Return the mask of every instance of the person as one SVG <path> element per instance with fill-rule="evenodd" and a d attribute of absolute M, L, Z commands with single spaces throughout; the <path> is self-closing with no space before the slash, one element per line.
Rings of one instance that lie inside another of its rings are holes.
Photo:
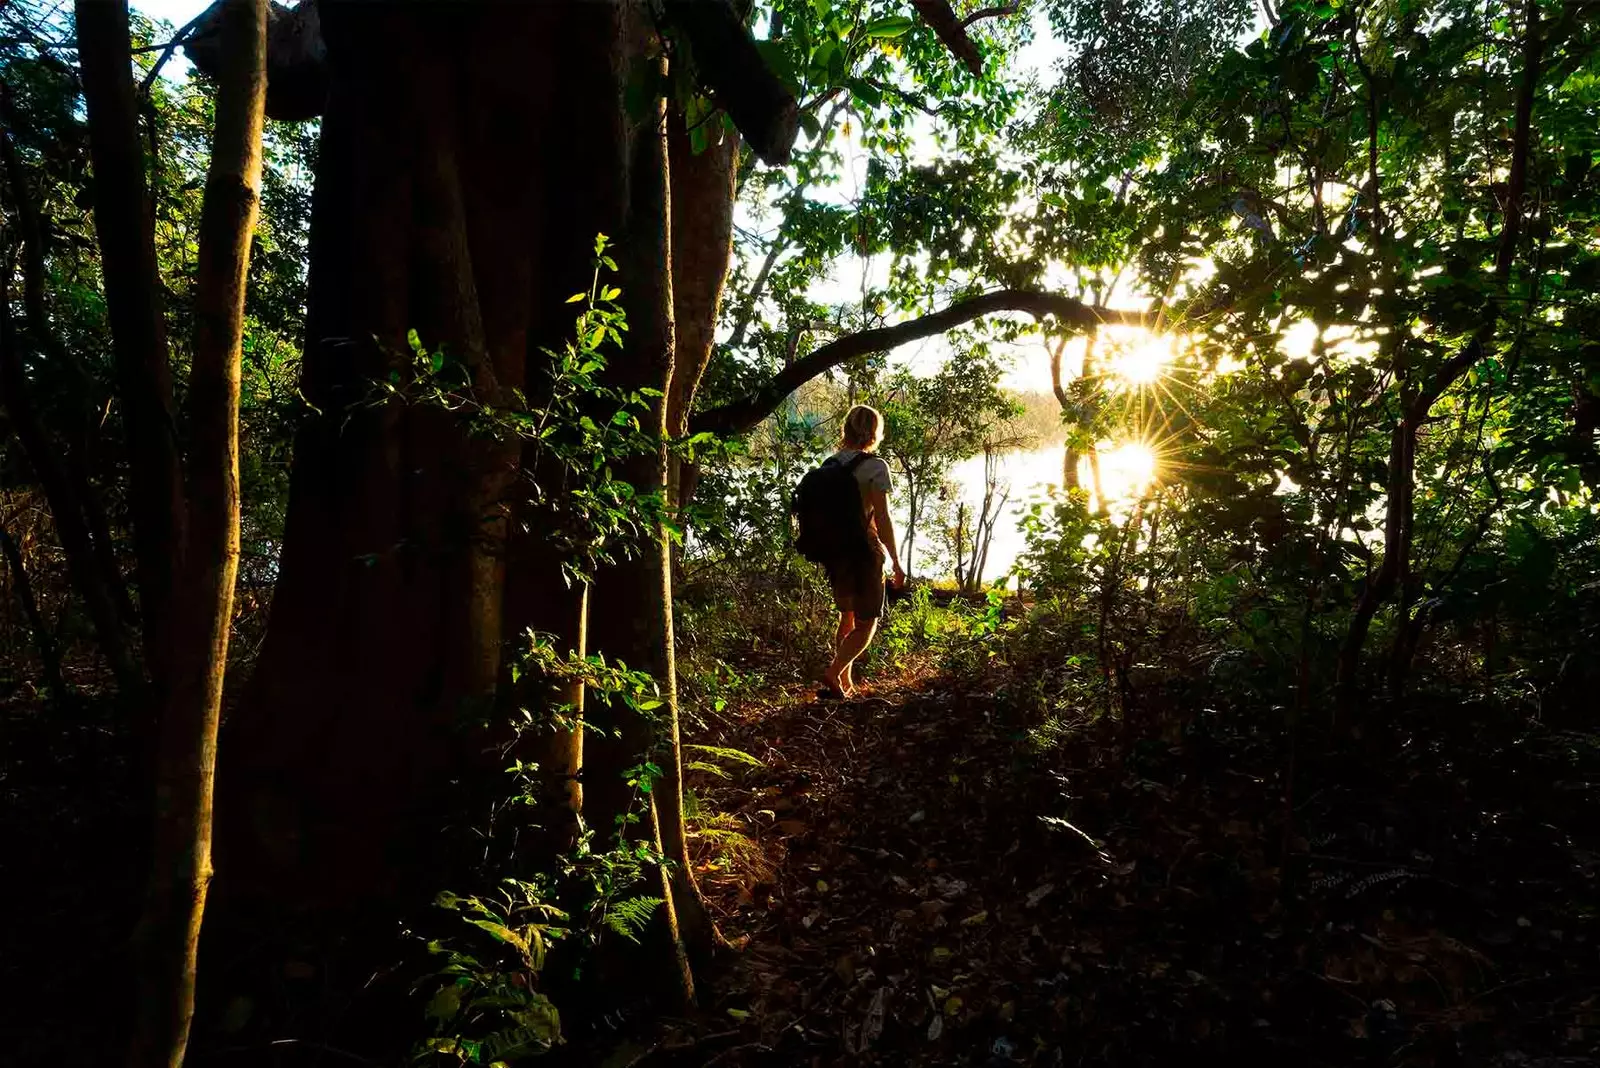
<path fill-rule="evenodd" d="M 875 453 L 882 440 L 884 422 L 880 413 L 868 405 L 855 405 L 844 419 L 839 449 L 830 460 L 846 465 L 866 454 L 852 469 L 857 481 L 870 548 L 867 554 L 831 561 L 826 568 L 840 618 L 832 661 L 824 678 L 823 697 L 849 697 L 856 692 L 851 667 L 873 640 L 885 600 L 884 563 L 892 561 L 894 585 L 903 586 L 906 577 L 900 563 L 888 500 L 892 487 L 889 466 Z"/>

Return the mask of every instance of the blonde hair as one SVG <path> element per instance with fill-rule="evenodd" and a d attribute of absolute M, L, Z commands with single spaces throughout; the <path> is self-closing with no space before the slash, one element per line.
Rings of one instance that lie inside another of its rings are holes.
<path fill-rule="evenodd" d="M 841 434 L 841 446 L 871 452 L 877 447 L 881 439 L 884 423 L 881 413 L 873 407 L 865 405 L 856 405 L 851 408 L 844 418 Z"/>

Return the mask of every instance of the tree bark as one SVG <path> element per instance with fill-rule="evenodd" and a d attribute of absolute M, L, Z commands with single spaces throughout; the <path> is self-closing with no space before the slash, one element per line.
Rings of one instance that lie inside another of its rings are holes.
<path fill-rule="evenodd" d="M 240 541 L 239 452 L 238 422 L 244 306 L 251 244 L 258 214 L 265 87 L 266 0 L 228 0 L 221 29 L 226 60 L 218 85 L 215 128 L 200 225 L 194 355 L 189 387 L 193 451 L 187 487 L 191 536 L 180 565 L 183 577 L 172 662 L 172 684 L 160 731 L 151 881 L 135 941 L 137 1008 L 129 1065 L 181 1068 L 193 1015 L 200 929 L 212 874 L 211 854 L 214 770 Z"/>
<path fill-rule="evenodd" d="M 744 26 L 744 21 L 728 0 L 664 0 L 664 13 L 688 38 L 693 62 L 700 81 L 714 92 L 719 103 L 742 132 L 757 157 L 778 167 L 788 162 L 799 124 L 799 105 L 767 67 Z"/>
<path fill-rule="evenodd" d="M 739 142 L 732 134 L 694 154 L 683 115 L 669 112 L 667 133 L 673 356 L 666 396 L 665 427 L 670 438 L 686 435 L 696 391 L 712 356 L 723 292 L 731 260 Z M 672 864 L 673 900 L 678 928 L 676 943 L 685 946 L 691 965 L 699 965 L 723 943 L 695 881 L 682 808 L 682 764 L 675 668 L 670 669 L 669 755 L 659 811 L 665 855 Z M 680 517 L 694 495 L 696 467 L 674 452 L 667 457 L 667 503 Z M 665 544 L 664 612 L 668 626 L 668 665 L 676 661 L 671 628 L 674 547 Z"/>
<path fill-rule="evenodd" d="M 476 391 L 523 389 L 534 407 L 548 389 L 549 356 L 572 335 L 572 311 L 563 298 L 588 287 L 595 234 L 623 234 L 630 178 L 622 147 L 627 58 L 619 49 L 621 3 L 435 6 L 329 4 L 322 13 L 329 82 L 313 209 L 310 291 L 302 391 L 319 412 L 298 432 L 282 563 L 269 629 L 248 694 L 230 721 L 222 783 L 228 884 L 241 894 L 240 909 L 358 909 L 425 897 L 472 861 L 415 845 L 433 830 L 454 778 L 500 775 L 485 763 L 481 735 L 462 729 L 464 712 L 481 721 L 486 682 L 503 646 L 535 628 L 577 648 L 580 602 L 561 581 L 559 557 L 535 519 L 505 499 L 512 476 L 539 477 L 528 459 L 470 439 L 465 423 L 433 406 L 373 402 L 373 381 L 412 374 L 405 333 L 414 327 L 428 348 L 469 363 Z M 633 322 L 634 294 L 625 288 L 622 299 Z"/>
<path fill-rule="evenodd" d="M 967 35 L 964 23 L 956 17 L 948 0 L 912 0 L 912 6 L 945 46 L 957 57 L 974 77 L 982 76 L 983 63 L 981 54 Z"/>
<path fill-rule="evenodd" d="M 1062 359 L 1068 338 L 1064 335 L 1050 351 L 1050 367 L 1052 390 L 1061 410 L 1063 423 L 1067 422 L 1072 416 L 1074 405 L 1064 385 Z M 1069 492 L 1080 488 L 1080 480 L 1077 473 L 1078 453 L 1069 440 L 1063 443 L 1062 480 L 1063 489 Z M 1089 344 L 1093 344 L 1092 335 Z"/>
<path fill-rule="evenodd" d="M 669 435 L 680 438 L 688 432 L 690 415 L 700 381 L 711 360 L 723 293 L 732 255 L 733 211 L 737 188 L 738 138 L 730 132 L 698 154 L 693 152 L 683 114 L 674 112 L 669 115 L 668 140 L 671 211 L 671 252 L 675 341 L 673 371 L 667 398 L 666 424 Z M 694 466 L 675 454 L 668 458 L 669 504 L 679 510 L 688 506 L 697 476 Z"/>
<path fill-rule="evenodd" d="M 184 507 L 180 456 L 175 432 L 171 374 L 162 296 L 154 245 L 152 206 L 145 175 L 145 156 L 140 142 L 132 70 L 127 0 L 77 0 L 76 22 L 94 173 L 93 205 L 131 472 L 131 510 L 146 667 L 154 684 L 153 707 L 162 707 L 168 679 L 174 568 L 182 549 Z"/>
<path fill-rule="evenodd" d="M 586 746 L 585 807 L 588 824 L 607 837 L 615 827 L 629 838 L 645 833 L 665 852 L 682 850 L 681 773 L 672 609 L 670 549 L 664 526 L 657 526 L 635 555 L 603 569 L 595 580 L 589 631 L 595 651 L 654 676 L 661 691 L 660 719 L 614 704 L 589 708 L 589 719 L 599 728 Z M 663 447 L 614 465 L 616 473 L 640 495 L 666 494 L 668 460 L 665 442 L 674 366 L 675 342 L 666 113 L 660 100 L 628 137 L 627 170 L 630 180 L 627 221 L 617 243 L 620 286 L 629 324 L 626 346 L 607 370 L 608 383 L 621 390 L 649 388 L 661 391 L 644 420 L 646 430 L 661 437 Z M 662 872 L 666 933 L 674 957 L 678 995 L 687 1003 L 694 999 L 693 981 L 680 936 L 677 907 L 695 908 L 695 893 L 680 902 L 677 891 L 689 873 L 680 866 Z M 635 808 L 635 792 L 626 771 L 647 762 L 656 764 L 662 772 L 645 795 L 649 824 L 632 830 L 620 821 Z"/>

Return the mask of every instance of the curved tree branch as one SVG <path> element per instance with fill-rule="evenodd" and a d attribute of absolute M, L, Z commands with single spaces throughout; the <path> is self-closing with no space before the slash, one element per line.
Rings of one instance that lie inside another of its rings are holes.
<path fill-rule="evenodd" d="M 1117 310 L 1087 304 L 1062 294 L 1026 290 L 1004 289 L 961 300 L 941 310 L 897 325 L 866 330 L 836 339 L 792 363 L 746 397 L 696 415 L 691 421 L 691 433 L 739 434 L 751 429 L 781 404 L 783 399 L 804 383 L 854 358 L 889 351 L 903 344 L 930 337 L 983 316 L 1005 312 L 1022 312 L 1040 320 L 1049 316 L 1085 330 L 1102 324 L 1148 326 L 1155 320 L 1151 313 Z"/>
<path fill-rule="evenodd" d="M 964 24 L 957 18 L 947 0 L 912 0 L 912 6 L 923 20 L 952 53 L 960 59 L 974 77 L 981 77 L 983 69 L 982 56 L 966 33 Z"/>
<path fill-rule="evenodd" d="M 1020 0 L 1012 0 L 1011 3 L 978 9 L 961 20 L 960 24 L 963 29 L 983 20 L 1017 14 L 1021 6 Z"/>

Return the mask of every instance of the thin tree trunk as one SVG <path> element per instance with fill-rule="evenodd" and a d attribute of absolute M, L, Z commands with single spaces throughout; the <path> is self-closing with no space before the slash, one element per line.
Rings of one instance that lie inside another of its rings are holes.
<path fill-rule="evenodd" d="M 1414 466 L 1418 434 L 1434 402 L 1488 352 L 1498 325 L 1497 303 L 1491 302 L 1486 318 L 1470 341 L 1421 386 L 1411 385 L 1402 371 L 1400 418 L 1392 434 L 1389 478 L 1387 487 L 1384 558 L 1376 578 L 1367 584 L 1357 605 L 1340 650 L 1336 676 L 1336 718 L 1346 723 L 1354 709 L 1360 661 L 1374 615 L 1407 577 L 1414 515 Z M 1538 0 L 1526 0 L 1521 79 L 1515 114 L 1509 186 L 1495 262 L 1495 279 L 1502 286 L 1509 280 L 1521 231 L 1522 200 L 1526 193 L 1533 104 L 1539 80 L 1542 48 Z M 1371 164 L 1372 193 L 1376 204 L 1378 181 L 1375 147 Z"/>
<path fill-rule="evenodd" d="M 161 723 L 152 875 L 136 939 L 138 1005 L 129 1065 L 181 1068 L 193 1015 L 200 930 L 210 881 L 214 770 L 234 591 L 240 547 L 239 450 L 238 421 L 244 305 L 251 243 L 258 213 L 264 107 L 267 0 L 228 0 L 220 31 L 225 62 L 217 93 L 216 124 L 201 220 L 194 357 L 190 383 L 193 453 L 188 486 L 190 538 L 182 563 L 183 583 L 171 693 Z"/>
<path fill-rule="evenodd" d="M 965 553 L 966 511 L 966 505 L 964 501 L 958 501 L 954 534 L 954 570 L 958 589 L 966 589 L 966 579 L 965 574 L 967 565 Z"/>
<path fill-rule="evenodd" d="M 625 780 L 625 771 L 647 761 L 661 768 L 661 776 L 647 795 L 651 823 L 645 831 L 670 858 L 661 870 L 660 895 L 667 900 L 665 931 L 673 959 L 671 978 L 681 1002 L 693 1002 L 694 985 L 680 931 L 678 909 L 693 910 L 698 897 L 674 894 L 684 877 L 671 869 L 670 852 L 679 852 L 684 835 L 673 631 L 670 552 L 665 527 L 656 527 L 635 557 L 609 567 L 596 577 L 590 614 L 590 637 L 594 651 L 654 675 L 661 693 L 660 720 L 628 709 L 591 707 L 588 715 L 602 727 L 586 744 L 585 805 L 587 822 L 607 837 L 635 801 L 635 788 Z M 630 195 L 626 225 L 618 241 L 619 283 L 628 312 L 629 333 L 625 351 L 608 367 L 609 384 L 626 389 L 649 387 L 663 392 L 644 421 L 647 431 L 666 438 L 667 403 L 673 372 L 674 332 L 670 234 L 670 202 L 664 106 L 659 102 L 630 134 L 626 154 Z M 664 443 L 660 449 L 619 462 L 616 473 L 642 495 L 666 491 L 668 459 Z"/>
<path fill-rule="evenodd" d="M 0 547 L 10 572 L 13 589 L 19 605 L 29 625 L 40 658 L 46 685 L 53 701 L 59 709 L 69 701 L 71 695 L 62 675 L 58 649 L 39 609 L 19 546 L 4 526 L 0 526 Z"/>
<path fill-rule="evenodd" d="M 155 707 L 162 707 L 167 681 L 175 566 L 182 551 L 184 509 L 181 464 L 175 431 L 171 376 L 162 295 L 154 245 L 152 204 L 146 181 L 144 152 L 140 142 L 132 64 L 127 0 L 77 0 L 75 16 L 94 172 L 94 220 L 101 253 L 105 292 L 131 467 L 132 520 L 146 665 L 155 686 Z"/>
<path fill-rule="evenodd" d="M 1370 626 L 1378 609 L 1394 590 L 1400 573 L 1399 552 L 1402 542 L 1402 516 L 1401 495 L 1409 495 L 1411 482 L 1407 461 L 1414 453 L 1415 432 L 1406 413 L 1402 412 L 1399 422 L 1392 432 L 1387 489 L 1384 557 L 1375 576 L 1371 576 L 1365 584 L 1340 649 L 1336 673 L 1337 715 L 1340 722 L 1345 721 L 1353 706 L 1357 671 Z"/>
<path fill-rule="evenodd" d="M 1063 336 L 1054 348 L 1050 350 L 1050 366 L 1052 389 L 1062 412 L 1063 424 L 1067 421 L 1074 409 L 1074 405 L 1064 386 L 1062 364 L 1062 357 L 1069 337 Z M 1079 452 L 1068 439 L 1063 445 L 1062 488 L 1069 493 L 1081 488 L 1078 473 Z M 1075 419 L 1071 431 L 1076 429 Z M 1093 343 L 1091 334 L 1089 344 Z"/>
<path fill-rule="evenodd" d="M 580 679 L 563 685 L 561 702 L 569 707 L 570 729 L 557 731 L 550 739 L 547 758 L 549 774 L 556 787 L 564 825 L 555 831 L 561 849 L 569 849 L 578 842 L 583 812 L 584 718 L 586 688 Z M 578 585 L 572 633 L 567 635 L 571 653 L 580 658 L 587 656 L 588 584 Z"/>
<path fill-rule="evenodd" d="M 905 572 L 907 579 L 913 577 L 914 548 L 921 508 L 921 502 L 915 490 L 915 483 L 908 478 L 907 483 L 907 521 L 905 533 L 902 539 L 902 555 Z"/>
<path fill-rule="evenodd" d="M 732 254 L 733 211 L 736 194 L 739 139 L 730 132 L 698 154 L 693 152 L 684 116 L 674 111 L 667 115 L 668 234 L 673 322 L 673 360 L 666 394 L 665 431 L 671 438 L 685 435 L 698 385 L 711 359 L 723 292 Z M 671 594 L 678 548 L 670 543 L 665 546 L 670 706 L 670 757 L 660 812 L 664 853 L 671 863 L 674 914 L 678 927 L 673 944 L 683 946 L 690 965 L 699 964 L 726 942 L 717 930 L 694 877 L 682 807 L 682 765 L 676 680 Z M 695 468 L 674 453 L 667 458 L 667 502 L 681 519 L 692 497 L 696 480 Z"/>
<path fill-rule="evenodd" d="M 688 430 L 689 418 L 702 376 L 710 363 L 732 251 L 733 207 L 736 193 L 739 140 L 732 132 L 724 132 L 722 141 L 694 154 L 683 115 L 675 111 L 669 114 L 668 144 L 671 203 L 671 251 L 675 337 L 672 379 L 667 398 L 666 424 L 669 435 L 681 438 Z M 669 504 L 680 512 L 691 502 L 697 479 L 696 467 L 676 454 L 669 457 Z"/>
<path fill-rule="evenodd" d="M 57 450 L 48 437 L 40 415 L 33 402 L 31 386 L 10 313 L 9 297 L 0 285 L 0 401 L 9 416 L 22 452 L 38 479 L 54 519 L 72 581 L 87 610 L 99 644 L 109 663 L 121 697 L 131 701 L 140 691 L 142 681 L 124 632 L 109 585 L 96 566 L 97 556 L 80 497 L 80 488 L 75 486 Z M 7 164 L 16 162 L 8 134 L 0 133 L 0 149 L 4 149 Z M 8 166 L 14 193 L 17 180 L 16 168 Z M 34 332 L 49 328 L 47 323 L 32 324 Z"/>
<path fill-rule="evenodd" d="M 8 136 L 0 150 L 4 155 L 5 174 L 11 190 L 23 259 L 23 305 L 33 352 L 46 360 L 56 373 L 68 376 L 75 418 L 65 420 L 60 461 L 82 511 L 94 558 L 94 567 L 116 607 L 120 629 L 131 626 L 136 616 L 115 555 L 109 521 L 91 482 L 89 461 L 102 408 L 97 401 L 99 387 L 76 351 L 65 345 L 51 322 L 47 296 L 45 226 L 32 192 L 31 182 Z M 4 86 L 0 85 L 6 123 L 14 128 L 18 125 Z"/>

